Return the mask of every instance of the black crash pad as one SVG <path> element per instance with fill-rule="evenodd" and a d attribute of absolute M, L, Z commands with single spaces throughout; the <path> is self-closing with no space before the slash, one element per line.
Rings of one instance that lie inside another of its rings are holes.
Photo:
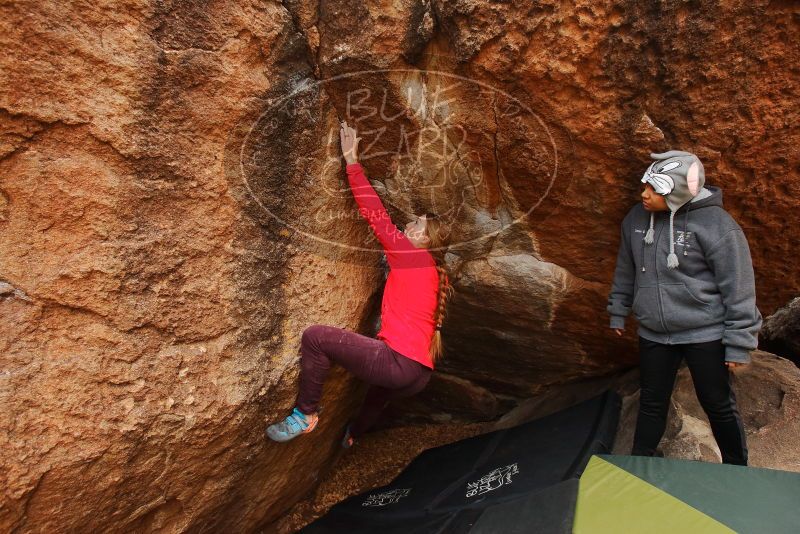
<path fill-rule="evenodd" d="M 328 513 L 301 531 L 306 534 L 351 533 L 409 534 L 438 533 L 530 532 L 533 525 L 537 532 L 570 532 L 578 486 L 577 482 L 591 455 L 611 452 L 620 409 L 620 398 L 610 391 L 599 396 L 556 413 L 512 428 L 489 433 L 425 451 L 412 461 L 390 484 L 349 498 L 336 505 Z"/>

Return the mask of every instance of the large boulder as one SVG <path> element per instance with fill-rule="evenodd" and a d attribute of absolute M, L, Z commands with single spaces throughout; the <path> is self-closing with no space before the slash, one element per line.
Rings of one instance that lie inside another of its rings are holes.
<path fill-rule="evenodd" d="M 354 408 L 359 389 L 338 369 L 326 391 L 327 417 L 315 439 L 284 446 L 264 442 L 265 421 L 285 417 L 294 400 L 299 340 L 303 329 L 316 321 L 361 330 L 372 315 L 380 271 L 342 247 L 337 259 L 294 247 L 288 229 L 258 207 L 255 194 L 264 182 L 245 183 L 231 165 L 248 127 L 257 121 L 272 86 L 291 76 L 313 77 L 290 13 L 278 3 L 134 3 L 112 6 L 29 2 L 2 6 L 2 137 L 0 228 L 0 345 L 0 468 L 0 531 L 120 531 L 251 530 L 256 523 L 274 518 L 316 484 L 319 472 L 330 463 L 340 427 Z M 286 197 L 288 217 L 303 217 L 318 199 L 317 191 L 303 186 L 296 164 L 322 169 L 323 159 L 303 161 L 267 154 L 258 164 L 281 180 L 269 185 Z M 318 129 L 297 125 L 302 134 L 322 140 L 330 125 L 320 118 Z M 365 227 L 353 224 L 341 239 L 356 242 L 369 234 Z M 353 209 L 346 199 L 326 198 L 322 204 Z"/>
<path fill-rule="evenodd" d="M 763 328 L 759 335 L 760 341 L 759 346 L 766 350 L 782 356 L 793 361 L 796 365 L 800 365 L 800 297 L 794 299 L 765 319 Z"/>
<path fill-rule="evenodd" d="M 764 0 L 737 5 L 582 1 L 566 10 L 557 3 L 409 0 L 391 3 L 258 1 L 75 3 L 23 1 L 0 5 L 0 125 L 0 400 L 5 415 L 0 421 L 0 529 L 22 531 L 78 530 L 249 530 L 272 522 L 313 487 L 334 458 L 336 437 L 364 391 L 339 369 L 333 372 L 325 394 L 325 418 L 317 432 L 285 446 L 264 441 L 263 425 L 288 413 L 296 392 L 298 345 L 303 329 L 313 323 L 333 324 L 374 335 L 382 273 L 379 253 L 346 188 L 337 142 L 337 120 L 350 120 L 360 131 L 363 163 L 396 220 L 431 208 L 451 218 L 454 244 L 447 258 L 457 288 L 444 329 L 446 354 L 428 395 L 445 403 L 426 408 L 434 420 L 484 420 L 527 407 L 525 399 L 564 384 L 610 375 L 635 363 L 632 328 L 624 339 L 609 334 L 604 310 L 622 218 L 637 197 L 638 181 L 650 150 L 683 148 L 696 151 L 704 161 L 709 183 L 725 187 L 726 204 L 745 229 L 753 251 L 761 311 L 768 314 L 800 290 L 800 274 L 783 261 L 800 251 L 800 237 L 788 226 L 797 194 L 798 98 L 796 12 L 789 3 Z"/>

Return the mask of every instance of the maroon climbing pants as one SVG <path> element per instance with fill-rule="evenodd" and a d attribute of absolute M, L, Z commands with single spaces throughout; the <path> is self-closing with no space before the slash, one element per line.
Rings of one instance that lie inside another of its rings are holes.
<path fill-rule="evenodd" d="M 322 325 L 313 325 L 304 330 L 301 341 L 301 365 L 299 391 L 296 404 L 301 412 L 308 414 L 316 412 L 325 380 L 332 362 L 336 362 L 357 377 L 370 385 L 364 404 L 350 427 L 351 436 L 358 437 L 375 422 L 383 409 L 390 400 L 415 394 L 424 389 L 432 373 L 430 368 L 395 351 L 383 341 L 355 333 L 341 328 Z"/>

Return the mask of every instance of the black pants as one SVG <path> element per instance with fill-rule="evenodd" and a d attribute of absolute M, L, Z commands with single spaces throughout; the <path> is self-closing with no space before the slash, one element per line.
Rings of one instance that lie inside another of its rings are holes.
<path fill-rule="evenodd" d="M 702 343 L 671 345 L 662 344 L 639 337 L 640 359 L 641 372 L 640 377 L 641 395 L 632 455 L 653 456 L 665 430 L 670 400 L 677 372 L 684 357 L 692 377 L 698 399 L 708 417 L 714 437 L 720 449 L 723 463 L 746 465 L 748 454 L 743 426 L 736 405 L 734 392 L 731 383 L 731 374 L 724 362 L 724 346 L 720 340 Z"/>

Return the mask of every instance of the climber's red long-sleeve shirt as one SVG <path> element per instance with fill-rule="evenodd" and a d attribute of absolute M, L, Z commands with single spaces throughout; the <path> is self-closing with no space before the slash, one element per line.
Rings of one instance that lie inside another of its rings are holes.
<path fill-rule="evenodd" d="M 434 316 L 438 300 L 439 277 L 434 258 L 425 248 L 416 248 L 392 222 L 383 204 L 365 175 L 360 162 L 346 165 L 346 170 L 350 186 L 362 216 L 367 220 L 383 247 L 389 264 L 390 270 L 384 289 L 381 314 L 381 328 L 376 337 L 381 339 L 397 352 L 430 368 L 434 367 L 429 354 L 430 345 L 435 328 Z"/>

